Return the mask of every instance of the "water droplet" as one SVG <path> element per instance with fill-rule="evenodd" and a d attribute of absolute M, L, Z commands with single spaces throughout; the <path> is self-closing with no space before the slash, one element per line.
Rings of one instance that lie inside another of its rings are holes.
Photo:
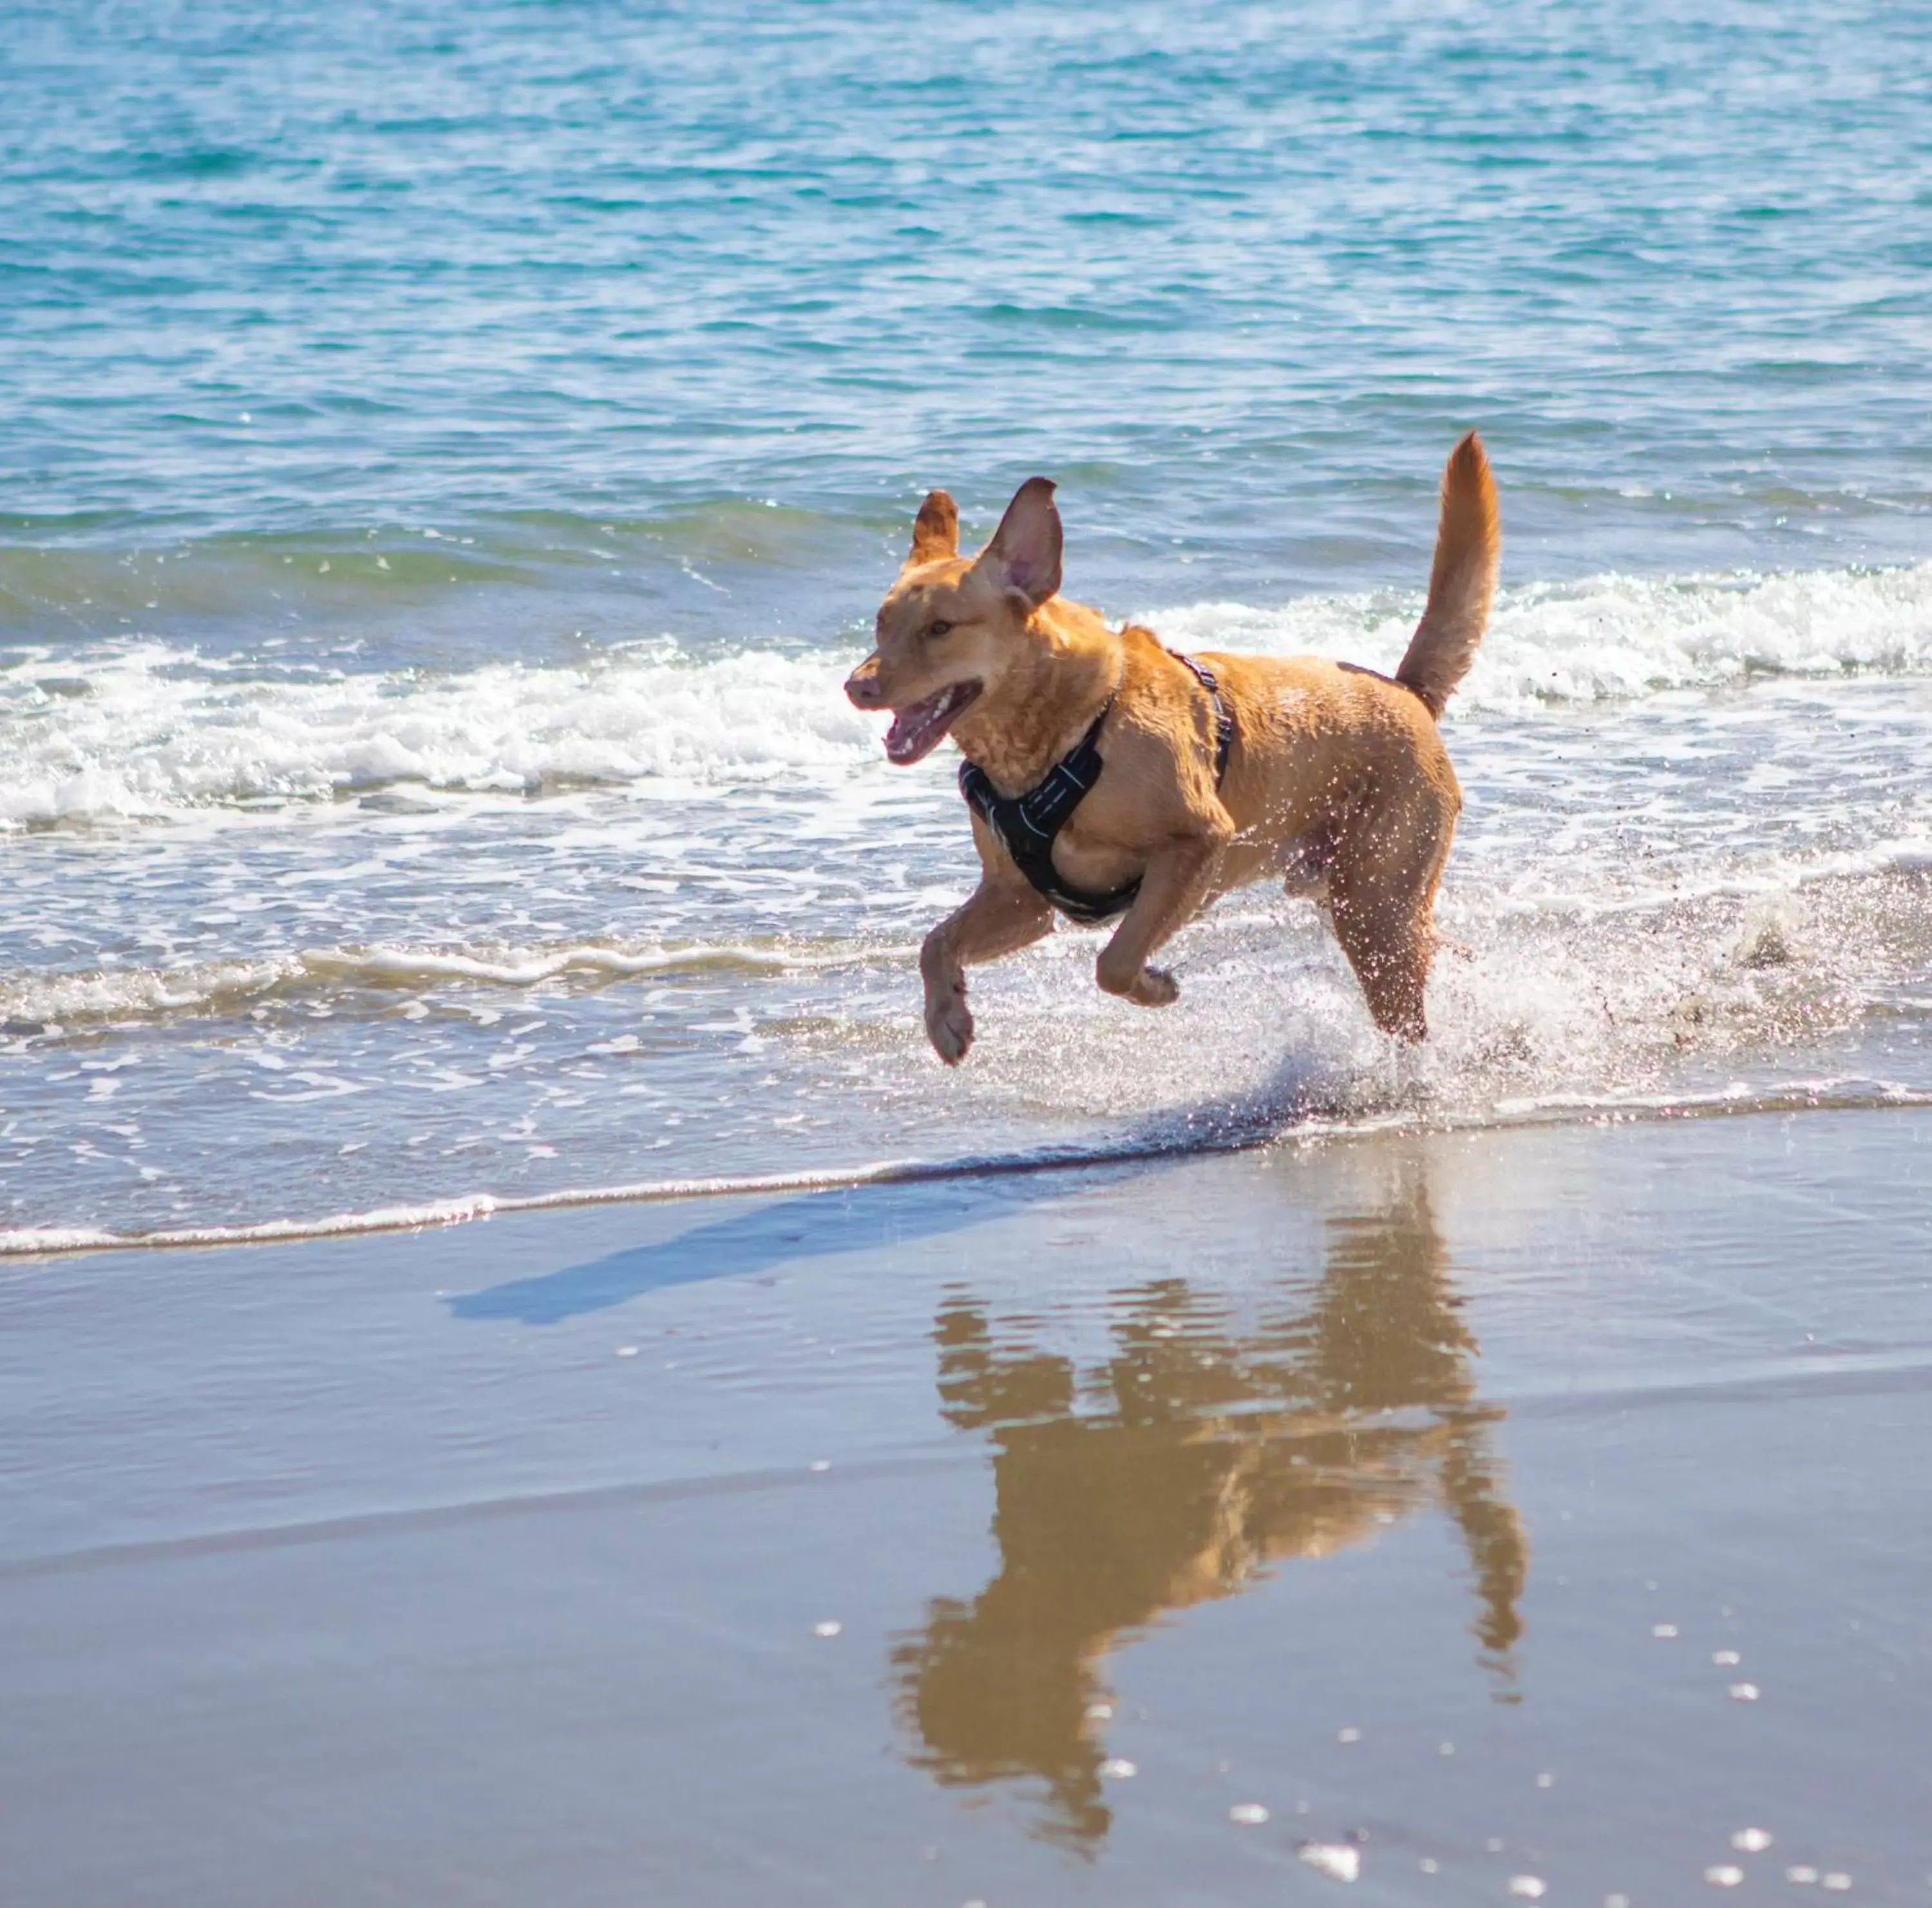
<path fill-rule="evenodd" d="M 1424 1857 L 1420 1858 L 1418 1864 L 1421 1872 L 1429 1874 L 1433 1874 L 1438 1872 L 1439 1863 L 1433 1858 Z"/>
<path fill-rule="evenodd" d="M 1721 1666 L 1735 1666 L 1741 1662 L 1740 1653 L 1734 1650 L 1720 1650 L 1712 1653 L 1712 1660 L 1714 1664 Z"/>
<path fill-rule="evenodd" d="M 1834 1891 L 1847 1891 L 1852 1886 L 1852 1879 L 1850 1874 L 1841 1871 L 1826 1872 L 1820 1878 L 1822 1886 L 1827 1890 Z"/>
<path fill-rule="evenodd" d="M 1096 1702 L 1088 1705 L 1084 1712 L 1086 1718 L 1090 1720 L 1102 1721 L 1112 1720 L 1114 1714 L 1114 1705 L 1106 1702 Z"/>
<path fill-rule="evenodd" d="M 1519 1875 L 1510 1877 L 1507 1887 L 1510 1896 L 1539 1900 L 1546 1891 L 1546 1884 L 1541 1878 L 1530 1875 Z"/>
<path fill-rule="evenodd" d="M 816 1474 L 820 1474 L 829 1471 L 831 1467 L 829 1461 L 821 1459 L 812 1461 L 808 1468 L 811 1471 Z"/>
<path fill-rule="evenodd" d="M 1244 1825 L 1257 1825 L 1268 1821 L 1270 1812 L 1264 1805 L 1251 1802 L 1238 1804 L 1229 1807 L 1228 1816 L 1231 1821 Z"/>
<path fill-rule="evenodd" d="M 1360 1849 L 1351 1844 L 1310 1842 L 1301 1844 L 1298 1852 L 1302 1861 L 1333 1879 L 1351 1883 L 1358 1879 L 1360 1870 Z"/>
<path fill-rule="evenodd" d="M 1744 1879 L 1743 1869 L 1733 1864 L 1718 1864 L 1707 1867 L 1704 1871 L 1704 1880 L 1712 1886 L 1728 1888 L 1740 1885 Z"/>
<path fill-rule="evenodd" d="M 1760 1699 L 1760 1692 L 1757 1686 L 1750 1682 L 1738 1682 L 1730 1685 L 1728 1693 L 1732 1699 L 1742 1702 L 1754 1702 Z"/>
<path fill-rule="evenodd" d="M 1126 1758 L 1112 1757 L 1103 1761 L 1100 1765 L 1099 1773 L 1104 1777 L 1117 1780 L 1132 1778 L 1138 1773 L 1137 1765 Z"/>
<path fill-rule="evenodd" d="M 1547 1789 L 1553 1787 L 1556 1780 L 1553 1772 L 1538 1772 L 1534 1779 L 1536 1787 L 1543 1789 Z"/>
<path fill-rule="evenodd" d="M 1352 1726 L 1342 1728 L 1338 1732 L 1337 1740 L 1342 1744 L 1352 1744 L 1360 1741 L 1362 1732 L 1359 1728 Z"/>
<path fill-rule="evenodd" d="M 1630 1897 L 1618 1893 L 1613 1893 L 1605 1897 L 1604 1908 L 1630 1908 Z"/>
<path fill-rule="evenodd" d="M 1673 1624 L 1662 1623 L 1652 1625 L 1652 1633 L 1654 1638 L 1662 1639 L 1676 1639 L 1679 1634 L 1678 1627 Z"/>
<path fill-rule="evenodd" d="M 1743 1852 L 1756 1853 L 1762 1852 L 1771 1846 L 1773 1838 L 1768 1832 L 1760 1828 L 1751 1827 L 1737 1831 L 1730 1837 L 1732 1847 Z"/>
<path fill-rule="evenodd" d="M 826 1620 L 814 1624 L 814 1634 L 820 1638 L 830 1639 L 838 1636 L 842 1631 L 842 1624 L 836 1620 Z"/>
<path fill-rule="evenodd" d="M 621 1358 L 632 1358 L 639 1355 L 640 1348 L 634 1345 L 625 1345 L 616 1348 L 616 1355 Z"/>
<path fill-rule="evenodd" d="M 1445 1757 L 1452 1756 L 1456 1753 L 1454 1742 L 1445 1741 L 1438 1744 L 1438 1754 Z"/>
<path fill-rule="evenodd" d="M 1820 1872 L 1815 1867 L 1801 1864 L 1787 1867 L 1784 1873 L 1788 1882 L 1798 1885 L 1814 1885 L 1819 1881 Z"/>

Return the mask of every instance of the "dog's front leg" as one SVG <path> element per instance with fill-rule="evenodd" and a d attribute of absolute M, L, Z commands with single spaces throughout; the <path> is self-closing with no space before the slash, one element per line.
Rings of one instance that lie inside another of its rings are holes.
<path fill-rule="evenodd" d="M 1132 905 L 1096 960 L 1096 978 L 1102 990 L 1144 1006 L 1165 1006 L 1178 998 L 1178 985 L 1168 972 L 1147 966 L 1148 957 L 1202 906 L 1213 885 L 1229 835 L 1224 831 L 1206 836 L 1185 837 L 1151 858 Z"/>
<path fill-rule="evenodd" d="M 922 947 L 920 963 L 924 985 L 926 1025 L 932 1044 L 943 1061 L 952 1066 L 964 1058 L 974 1040 L 974 1020 L 966 1003 L 965 966 L 991 961 L 1036 942 L 1052 930 L 1052 908 L 1030 885 L 998 880 L 989 875 L 964 904 L 930 932 Z"/>

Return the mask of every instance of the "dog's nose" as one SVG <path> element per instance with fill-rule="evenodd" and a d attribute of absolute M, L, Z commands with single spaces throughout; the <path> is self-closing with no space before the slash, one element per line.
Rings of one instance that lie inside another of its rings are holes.
<path fill-rule="evenodd" d="M 875 660 L 869 659 L 854 670 L 847 680 L 844 687 L 848 698 L 856 707 L 865 710 L 875 709 L 883 705 L 883 696 L 878 678 Z"/>

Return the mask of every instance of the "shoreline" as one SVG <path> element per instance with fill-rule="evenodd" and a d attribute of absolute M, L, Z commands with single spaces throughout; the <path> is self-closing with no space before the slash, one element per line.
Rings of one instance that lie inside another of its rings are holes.
<path fill-rule="evenodd" d="M 1917 1110 L 1932 1107 L 1932 1091 L 1875 1083 L 1864 1087 L 1744 1088 L 1701 1095 L 1672 1093 L 1606 1102 L 1564 1095 L 1517 1113 L 1400 1113 L 1346 1120 L 1317 1114 L 1262 1129 L 1236 1114 L 1177 1114 L 1175 1124 L 1192 1126 L 1197 1119 L 1224 1119 L 1226 1133 L 1198 1132 L 936 1160 L 887 1161 L 773 1174 L 674 1179 L 530 1194 L 478 1193 L 310 1220 L 274 1220 L 231 1226 L 171 1229 L 144 1234 L 47 1227 L 0 1228 L 0 1265 L 119 1251 L 185 1251 L 439 1230 L 500 1217 L 606 1206 L 666 1204 L 1022 1175 L 1060 1173 L 1109 1166 L 1211 1158 L 1287 1146 L 1313 1146 L 1404 1134 L 1420 1137 L 1794 1114 Z"/>

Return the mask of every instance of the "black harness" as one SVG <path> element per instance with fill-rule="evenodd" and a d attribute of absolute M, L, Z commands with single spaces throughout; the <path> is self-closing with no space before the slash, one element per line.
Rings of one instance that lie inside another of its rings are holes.
<path fill-rule="evenodd" d="M 1052 861 L 1052 843 L 1080 802 L 1096 784 L 1103 766 L 1096 741 L 1114 705 L 1111 697 L 1081 741 L 1034 789 L 1016 798 L 1000 795 L 986 771 L 969 759 L 962 761 L 958 774 L 962 792 L 972 810 L 996 837 L 1033 887 L 1055 908 L 1076 922 L 1091 925 L 1124 913 L 1140 891 L 1140 877 L 1106 894 L 1095 894 L 1071 888 L 1063 881 Z M 1186 656 L 1174 657 L 1196 677 L 1210 699 L 1216 725 L 1216 779 L 1217 788 L 1225 775 L 1235 731 L 1234 722 L 1211 672 Z"/>

